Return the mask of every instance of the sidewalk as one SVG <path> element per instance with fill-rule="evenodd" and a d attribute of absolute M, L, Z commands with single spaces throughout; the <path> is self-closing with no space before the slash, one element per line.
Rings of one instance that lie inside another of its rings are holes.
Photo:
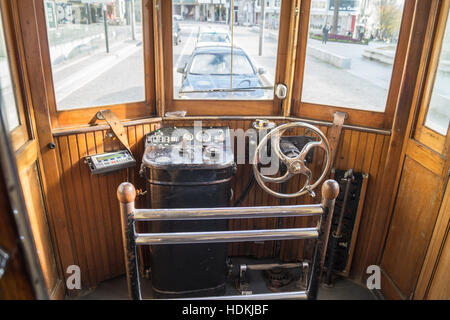
<path fill-rule="evenodd" d="M 371 83 L 378 87 L 386 90 L 389 89 L 392 70 L 392 65 L 389 65 L 375 61 L 372 61 L 363 57 L 364 51 L 369 48 L 375 48 L 383 45 L 383 44 L 371 42 L 367 45 L 351 44 L 347 43 L 331 42 L 323 45 L 321 41 L 313 39 L 308 39 L 308 46 L 310 45 L 335 54 L 341 56 L 351 59 L 351 68 L 344 71 Z"/>
<path fill-rule="evenodd" d="M 62 26 L 58 29 L 48 30 L 48 36 L 50 47 L 50 54 L 52 65 L 55 65 L 70 59 L 71 55 L 76 54 L 76 49 L 83 46 L 88 50 L 90 46 L 94 52 L 96 48 L 96 42 L 104 44 L 105 42 L 105 33 L 104 24 L 91 24 L 87 25 L 68 25 Z M 131 39 L 131 26 L 108 26 L 108 35 L 110 43 Z M 137 38 L 142 38 L 142 26 L 137 25 L 136 30 Z"/>

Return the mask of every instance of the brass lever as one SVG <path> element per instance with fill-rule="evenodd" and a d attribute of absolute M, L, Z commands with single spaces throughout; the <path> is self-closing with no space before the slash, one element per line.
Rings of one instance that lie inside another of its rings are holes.
<path fill-rule="evenodd" d="M 141 190 L 143 189 L 137 189 L 136 192 L 136 196 L 139 197 L 143 196 L 147 194 L 147 190 L 143 191 Z"/>

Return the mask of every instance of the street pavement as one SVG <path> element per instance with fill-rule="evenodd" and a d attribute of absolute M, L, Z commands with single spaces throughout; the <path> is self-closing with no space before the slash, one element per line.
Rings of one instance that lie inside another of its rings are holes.
<path fill-rule="evenodd" d="M 381 46 L 386 46 L 385 44 L 373 43 L 366 45 L 332 42 L 323 45 L 321 41 L 312 39 L 308 39 L 308 46 L 313 46 L 334 54 L 349 58 L 351 59 L 351 69 L 341 69 L 329 64 L 323 62 L 307 54 L 305 72 L 305 76 L 302 93 L 302 100 L 306 102 L 330 105 L 382 112 L 385 108 L 392 72 L 392 65 L 366 59 L 362 55 L 365 49 Z"/>

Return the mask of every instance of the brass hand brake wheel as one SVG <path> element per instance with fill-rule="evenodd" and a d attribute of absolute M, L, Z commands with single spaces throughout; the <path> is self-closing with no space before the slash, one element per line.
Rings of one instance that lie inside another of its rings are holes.
<path fill-rule="evenodd" d="M 263 190 L 276 197 L 283 198 L 291 198 L 300 196 L 308 193 L 314 197 L 313 190 L 324 180 L 331 166 L 331 155 L 328 141 L 325 135 L 316 127 L 303 122 L 296 122 L 282 125 L 277 127 L 268 133 L 260 142 L 255 151 L 253 161 L 253 171 L 256 180 Z M 280 139 L 286 130 L 299 127 L 302 128 L 307 128 L 318 136 L 321 140 L 308 142 L 303 148 L 297 156 L 290 157 L 282 153 L 280 146 Z M 287 169 L 285 175 L 278 177 L 270 177 L 263 175 L 260 171 L 258 166 L 260 153 L 263 147 L 267 145 L 268 138 L 271 138 L 272 150 L 280 161 L 285 164 Z M 311 185 L 312 174 L 311 170 L 305 165 L 305 159 L 310 150 L 316 147 L 322 148 L 325 152 L 326 164 L 319 178 Z M 277 192 L 269 188 L 265 183 L 284 183 L 297 174 L 302 174 L 306 176 L 306 184 L 297 192 L 288 194 Z"/>

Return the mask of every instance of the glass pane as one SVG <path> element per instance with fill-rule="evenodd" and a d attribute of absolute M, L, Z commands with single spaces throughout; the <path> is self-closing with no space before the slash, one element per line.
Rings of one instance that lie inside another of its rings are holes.
<path fill-rule="evenodd" d="M 173 20 L 173 75 L 174 99 L 238 99 L 242 100 L 273 99 L 273 89 L 276 71 L 279 25 L 281 0 L 232 0 L 194 0 L 190 1 L 172 0 Z"/>
<path fill-rule="evenodd" d="M 302 101 L 312 103 L 383 112 L 385 109 L 396 51 L 404 0 L 312 0 L 311 5 L 310 24 L 302 96 Z"/>
<path fill-rule="evenodd" d="M 450 120 L 450 21 L 450 17 L 448 17 L 443 41 L 435 80 L 425 124 L 425 125 L 431 129 L 445 136 L 447 133 Z"/>
<path fill-rule="evenodd" d="M 54 1 L 44 1 L 46 13 L 46 17 L 57 109 L 63 110 L 141 101 L 145 100 L 145 89 L 142 28 L 142 0 L 116 1 L 94 0 L 72 1 Z"/>
<path fill-rule="evenodd" d="M 6 124 L 8 127 L 9 131 L 11 131 L 19 126 L 20 124 L 19 116 L 16 103 L 14 89 L 12 83 L 11 73 L 10 70 L 8 56 L 6 49 L 3 27 L 3 23 L 0 14 L 0 97 L 1 101 L 0 102 L 1 110 L 7 123 Z"/>

